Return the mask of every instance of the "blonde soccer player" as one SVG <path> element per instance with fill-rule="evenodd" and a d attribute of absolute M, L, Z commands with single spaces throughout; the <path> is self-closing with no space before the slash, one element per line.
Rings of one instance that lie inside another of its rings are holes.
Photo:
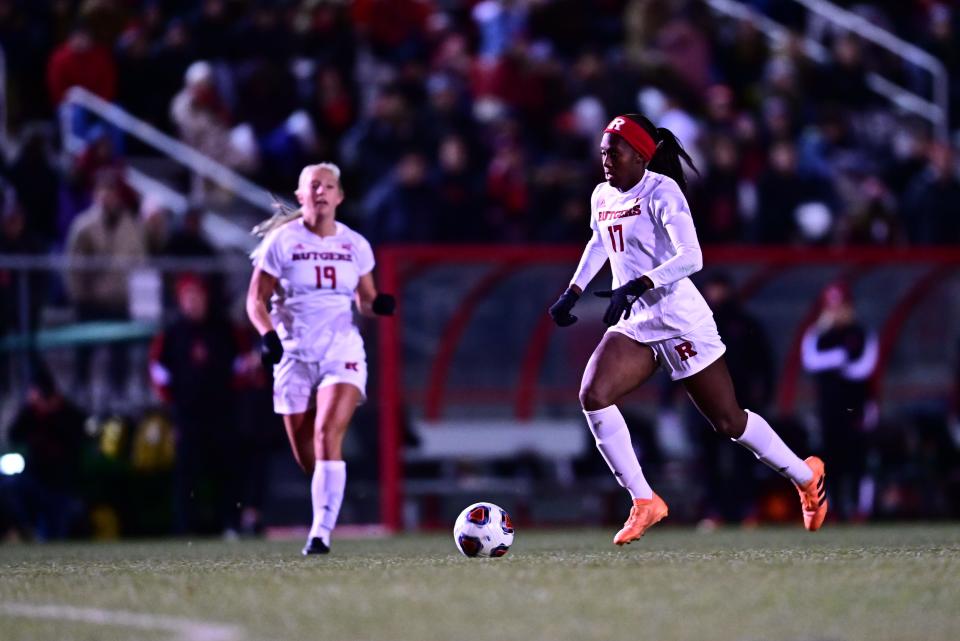
<path fill-rule="evenodd" d="M 600 144 L 600 156 L 606 181 L 596 186 L 591 198 L 591 226 L 593 233 L 568 288 L 548 312 L 561 328 L 577 321 L 571 311 L 584 289 L 608 260 L 613 274 L 613 288 L 595 293 L 610 300 L 602 320 L 609 327 L 585 367 L 579 397 L 586 420 L 599 450 L 620 485 L 630 493 L 633 505 L 625 525 L 613 538 L 617 546 L 639 539 L 647 529 L 668 515 L 668 507 L 647 482 L 633 448 L 629 432 L 616 402 L 644 382 L 661 366 L 683 384 L 690 398 L 716 431 L 750 450 L 758 459 L 794 483 L 799 491 L 806 530 L 819 530 L 828 509 L 823 461 L 812 456 L 802 461 L 759 414 L 740 408 L 723 356 L 725 349 L 708 305 L 688 277 L 702 268 L 702 255 L 685 193 L 686 183 L 680 158 L 694 169 L 689 157 L 671 131 L 656 127 L 642 115 L 628 114 L 616 117 L 605 127 Z"/>
<path fill-rule="evenodd" d="M 371 246 L 363 236 L 335 219 L 337 209 L 344 199 L 339 167 L 329 162 L 303 167 L 295 194 L 301 208 L 291 213 L 281 212 L 253 230 L 265 237 L 253 254 L 254 265 L 246 300 L 247 314 L 262 338 L 261 354 L 265 366 L 274 368 L 274 411 L 281 415 L 296 462 L 311 479 L 313 518 L 303 555 L 326 554 L 330 549 L 330 539 L 343 500 L 347 471 L 342 455 L 342 443 L 356 407 L 366 398 L 367 367 L 363 341 L 354 320 L 353 305 L 365 316 L 394 314 L 395 297 L 377 292 L 372 273 L 375 263 Z"/>

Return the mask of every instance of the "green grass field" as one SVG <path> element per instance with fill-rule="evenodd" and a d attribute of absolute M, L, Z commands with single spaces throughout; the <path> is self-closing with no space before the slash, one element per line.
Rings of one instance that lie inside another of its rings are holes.
<path fill-rule="evenodd" d="M 960 637 L 960 526 L 952 525 L 847 528 L 831 527 L 812 535 L 797 529 L 721 530 L 707 534 L 667 527 L 656 528 L 640 542 L 619 550 L 611 545 L 612 531 L 519 531 L 511 554 L 500 560 L 473 560 L 459 556 L 449 535 L 405 536 L 381 540 L 336 541 L 331 557 L 301 558 L 298 542 L 189 542 L 185 540 L 137 543 L 0 546 L 0 639 L 6 641 L 138 639 L 180 639 L 186 641 L 319 640 L 323 641 L 538 640 L 730 640 L 957 641 Z"/>

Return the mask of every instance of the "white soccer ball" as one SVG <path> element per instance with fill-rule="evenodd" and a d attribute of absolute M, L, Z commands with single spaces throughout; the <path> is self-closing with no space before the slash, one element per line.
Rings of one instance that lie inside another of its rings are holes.
<path fill-rule="evenodd" d="M 487 502 L 479 502 L 466 507 L 457 518 L 453 532 L 456 545 L 461 553 L 469 557 L 501 557 L 506 555 L 514 540 L 514 529 L 509 514 L 497 505 Z"/>

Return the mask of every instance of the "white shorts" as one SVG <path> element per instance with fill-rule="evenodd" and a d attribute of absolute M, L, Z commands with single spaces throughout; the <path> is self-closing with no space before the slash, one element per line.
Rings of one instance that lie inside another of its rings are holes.
<path fill-rule="evenodd" d="M 726 348 L 720 337 L 714 320 L 711 316 L 708 321 L 677 337 L 656 341 L 652 341 L 642 338 L 631 325 L 623 323 L 610 327 L 607 331 L 615 331 L 623 334 L 636 341 L 647 345 L 653 349 L 656 360 L 668 371 L 672 380 L 678 380 L 689 377 L 701 371 L 725 354 Z"/>
<path fill-rule="evenodd" d="M 317 389 L 340 383 L 349 383 L 358 388 L 361 394 L 361 404 L 366 398 L 367 367 L 364 353 L 361 350 L 356 360 L 329 359 L 317 362 L 300 361 L 285 355 L 279 364 L 274 366 L 273 404 L 275 413 L 285 415 L 302 413 L 315 406 Z"/>

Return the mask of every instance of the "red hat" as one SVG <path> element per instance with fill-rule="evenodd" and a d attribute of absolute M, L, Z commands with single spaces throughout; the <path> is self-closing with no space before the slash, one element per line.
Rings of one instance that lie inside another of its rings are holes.
<path fill-rule="evenodd" d="M 191 272 L 184 272 L 178 276 L 175 282 L 174 288 L 177 296 L 181 295 L 184 289 L 189 288 L 195 288 L 200 289 L 203 293 L 207 293 L 207 286 L 205 280 L 200 276 Z"/>

